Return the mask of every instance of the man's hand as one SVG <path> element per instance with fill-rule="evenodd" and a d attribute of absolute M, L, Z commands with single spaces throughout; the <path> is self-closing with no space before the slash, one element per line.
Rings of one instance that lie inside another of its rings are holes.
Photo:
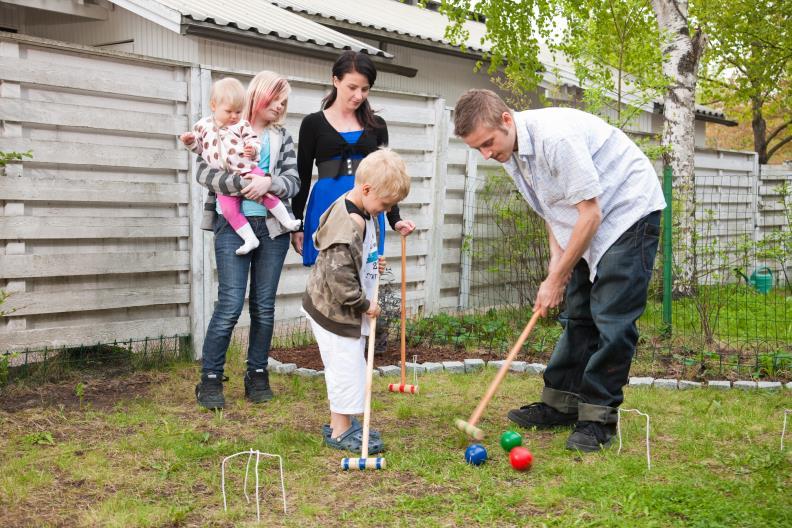
<path fill-rule="evenodd" d="M 534 307 L 534 311 L 540 312 L 540 317 L 546 317 L 549 310 L 558 306 L 562 301 L 564 296 L 565 288 L 570 276 L 570 273 L 563 277 L 556 273 L 551 273 L 541 284 L 537 293 L 536 301 Z"/>
<path fill-rule="evenodd" d="M 601 211 L 596 197 L 575 204 L 579 214 L 566 247 L 562 248 L 556 239 L 549 224 L 547 226 L 551 256 L 548 266 L 548 275 L 538 289 L 534 310 L 540 312 L 542 317 L 546 317 L 549 309 L 555 308 L 562 302 L 566 286 L 571 277 L 572 271 L 590 244 L 599 227 L 601 220 Z"/>
<path fill-rule="evenodd" d="M 379 258 L 378 256 L 378 270 L 380 274 L 384 273 L 386 266 L 386 260 L 384 256 L 380 256 Z"/>

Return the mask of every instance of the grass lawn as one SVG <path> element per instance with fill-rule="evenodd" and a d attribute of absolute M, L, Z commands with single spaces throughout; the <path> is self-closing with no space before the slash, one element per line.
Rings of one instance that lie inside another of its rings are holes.
<path fill-rule="evenodd" d="M 227 408 L 223 415 L 197 410 L 192 393 L 198 370 L 192 365 L 179 365 L 164 372 L 140 372 L 113 379 L 114 392 L 105 390 L 109 382 L 99 378 L 83 378 L 33 389 L 10 387 L 1 397 L 23 402 L 15 411 L 0 411 L 0 523 L 4 526 L 254 526 L 255 506 L 246 504 L 241 493 L 245 462 L 238 459 L 229 476 L 229 512 L 223 512 L 220 490 L 220 462 L 223 457 L 250 447 L 284 456 L 289 514 L 282 513 L 275 466 L 264 463 L 263 526 L 707 526 L 792 526 L 792 431 L 787 433 L 786 453 L 779 452 L 783 410 L 792 407 L 790 392 L 627 390 L 625 407 L 641 409 L 652 416 L 652 470 L 646 468 L 642 418 L 627 414 L 623 426 L 625 450 L 582 456 L 563 449 L 568 432 L 524 432 L 524 444 L 535 454 L 534 468 L 524 474 L 512 470 L 497 438 L 510 425 L 504 416 L 508 409 L 534 400 L 541 388 L 540 376 L 509 375 L 481 422 L 490 459 L 483 467 L 467 466 L 462 457 L 467 440 L 452 424 L 454 416 L 466 419 L 495 373 L 460 375 L 428 375 L 418 379 L 422 394 L 415 397 L 388 393 L 385 379 L 376 380 L 373 421 L 386 441 L 387 470 L 345 473 L 339 470 L 342 453 L 321 446 L 319 430 L 327 415 L 323 380 L 272 376 L 277 399 L 262 406 L 249 405 L 242 397 L 241 361 L 234 359 L 226 386 Z M 83 399 L 74 395 L 79 383 Z"/>

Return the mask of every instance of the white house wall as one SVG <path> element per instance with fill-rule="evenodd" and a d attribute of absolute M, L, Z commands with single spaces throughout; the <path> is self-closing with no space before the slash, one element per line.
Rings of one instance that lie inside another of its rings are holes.
<path fill-rule="evenodd" d="M 700 120 L 696 120 L 695 125 L 695 147 L 702 149 L 706 148 L 706 129 L 707 123 Z M 663 126 L 663 116 L 659 114 L 651 114 L 652 128 L 657 134 L 662 134 Z M 722 126 L 720 125 L 710 125 L 713 126 Z"/>
<path fill-rule="evenodd" d="M 182 36 L 119 7 L 113 6 L 107 20 L 102 21 L 88 20 L 61 14 L 29 10 L 25 10 L 22 17 L 23 23 L 19 32 L 35 36 L 91 46 L 129 40 L 134 42 L 110 48 L 156 58 L 169 59 L 195 63 L 199 62 L 200 56 L 199 47 L 196 41 Z"/>

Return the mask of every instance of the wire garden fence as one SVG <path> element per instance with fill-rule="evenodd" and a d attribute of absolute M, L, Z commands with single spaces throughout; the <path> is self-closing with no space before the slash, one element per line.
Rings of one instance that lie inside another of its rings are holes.
<path fill-rule="evenodd" d="M 162 367 L 181 361 L 188 361 L 192 359 L 190 337 L 177 335 L 109 343 L 105 344 L 99 343 L 74 347 L 59 347 L 13 351 L 6 351 L 0 354 L 0 387 L 21 379 L 28 379 L 34 381 L 52 381 L 66 377 L 72 373 L 84 374 L 92 369 L 111 370 L 118 373 Z"/>
<path fill-rule="evenodd" d="M 670 175 L 666 175 L 667 201 L 673 205 L 666 213 L 647 308 L 639 323 L 641 335 L 637 360 L 649 360 L 657 369 L 687 377 L 704 377 L 723 374 L 789 378 L 792 373 L 792 287 L 789 280 L 792 267 L 792 202 L 789 182 L 792 170 L 776 172 L 757 182 L 721 174 L 709 174 L 697 174 L 695 196 L 690 197 L 696 214 L 688 221 L 693 230 L 686 240 L 680 233 L 684 219 L 678 218 L 680 196 L 670 196 Z M 487 338 L 486 330 L 501 325 L 510 326 L 510 337 L 521 330 L 537 290 L 546 273 L 549 251 L 545 223 L 529 209 L 505 172 L 498 170 L 480 174 L 473 230 L 465 240 L 471 285 L 465 312 L 483 312 L 483 316 L 462 315 L 469 318 L 479 337 Z M 545 321 L 543 327 L 548 338 L 535 342 L 527 353 L 547 360 L 560 330 L 553 321 Z M 683 282 L 680 276 L 692 277 Z"/>

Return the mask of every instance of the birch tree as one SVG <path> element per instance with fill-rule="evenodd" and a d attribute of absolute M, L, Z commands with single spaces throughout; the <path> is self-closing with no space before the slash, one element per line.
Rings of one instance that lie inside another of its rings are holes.
<path fill-rule="evenodd" d="M 663 71 L 670 82 L 663 100 L 664 125 L 662 143 L 665 148 L 664 165 L 671 167 L 674 180 L 675 199 L 673 204 L 678 225 L 676 236 L 677 257 L 676 261 L 675 294 L 692 295 L 697 283 L 696 271 L 695 222 L 696 206 L 694 172 L 695 142 L 695 99 L 700 61 L 706 47 L 707 37 L 700 28 L 692 28 L 689 20 L 687 0 L 651 0 L 659 28 L 665 35 Z"/>

